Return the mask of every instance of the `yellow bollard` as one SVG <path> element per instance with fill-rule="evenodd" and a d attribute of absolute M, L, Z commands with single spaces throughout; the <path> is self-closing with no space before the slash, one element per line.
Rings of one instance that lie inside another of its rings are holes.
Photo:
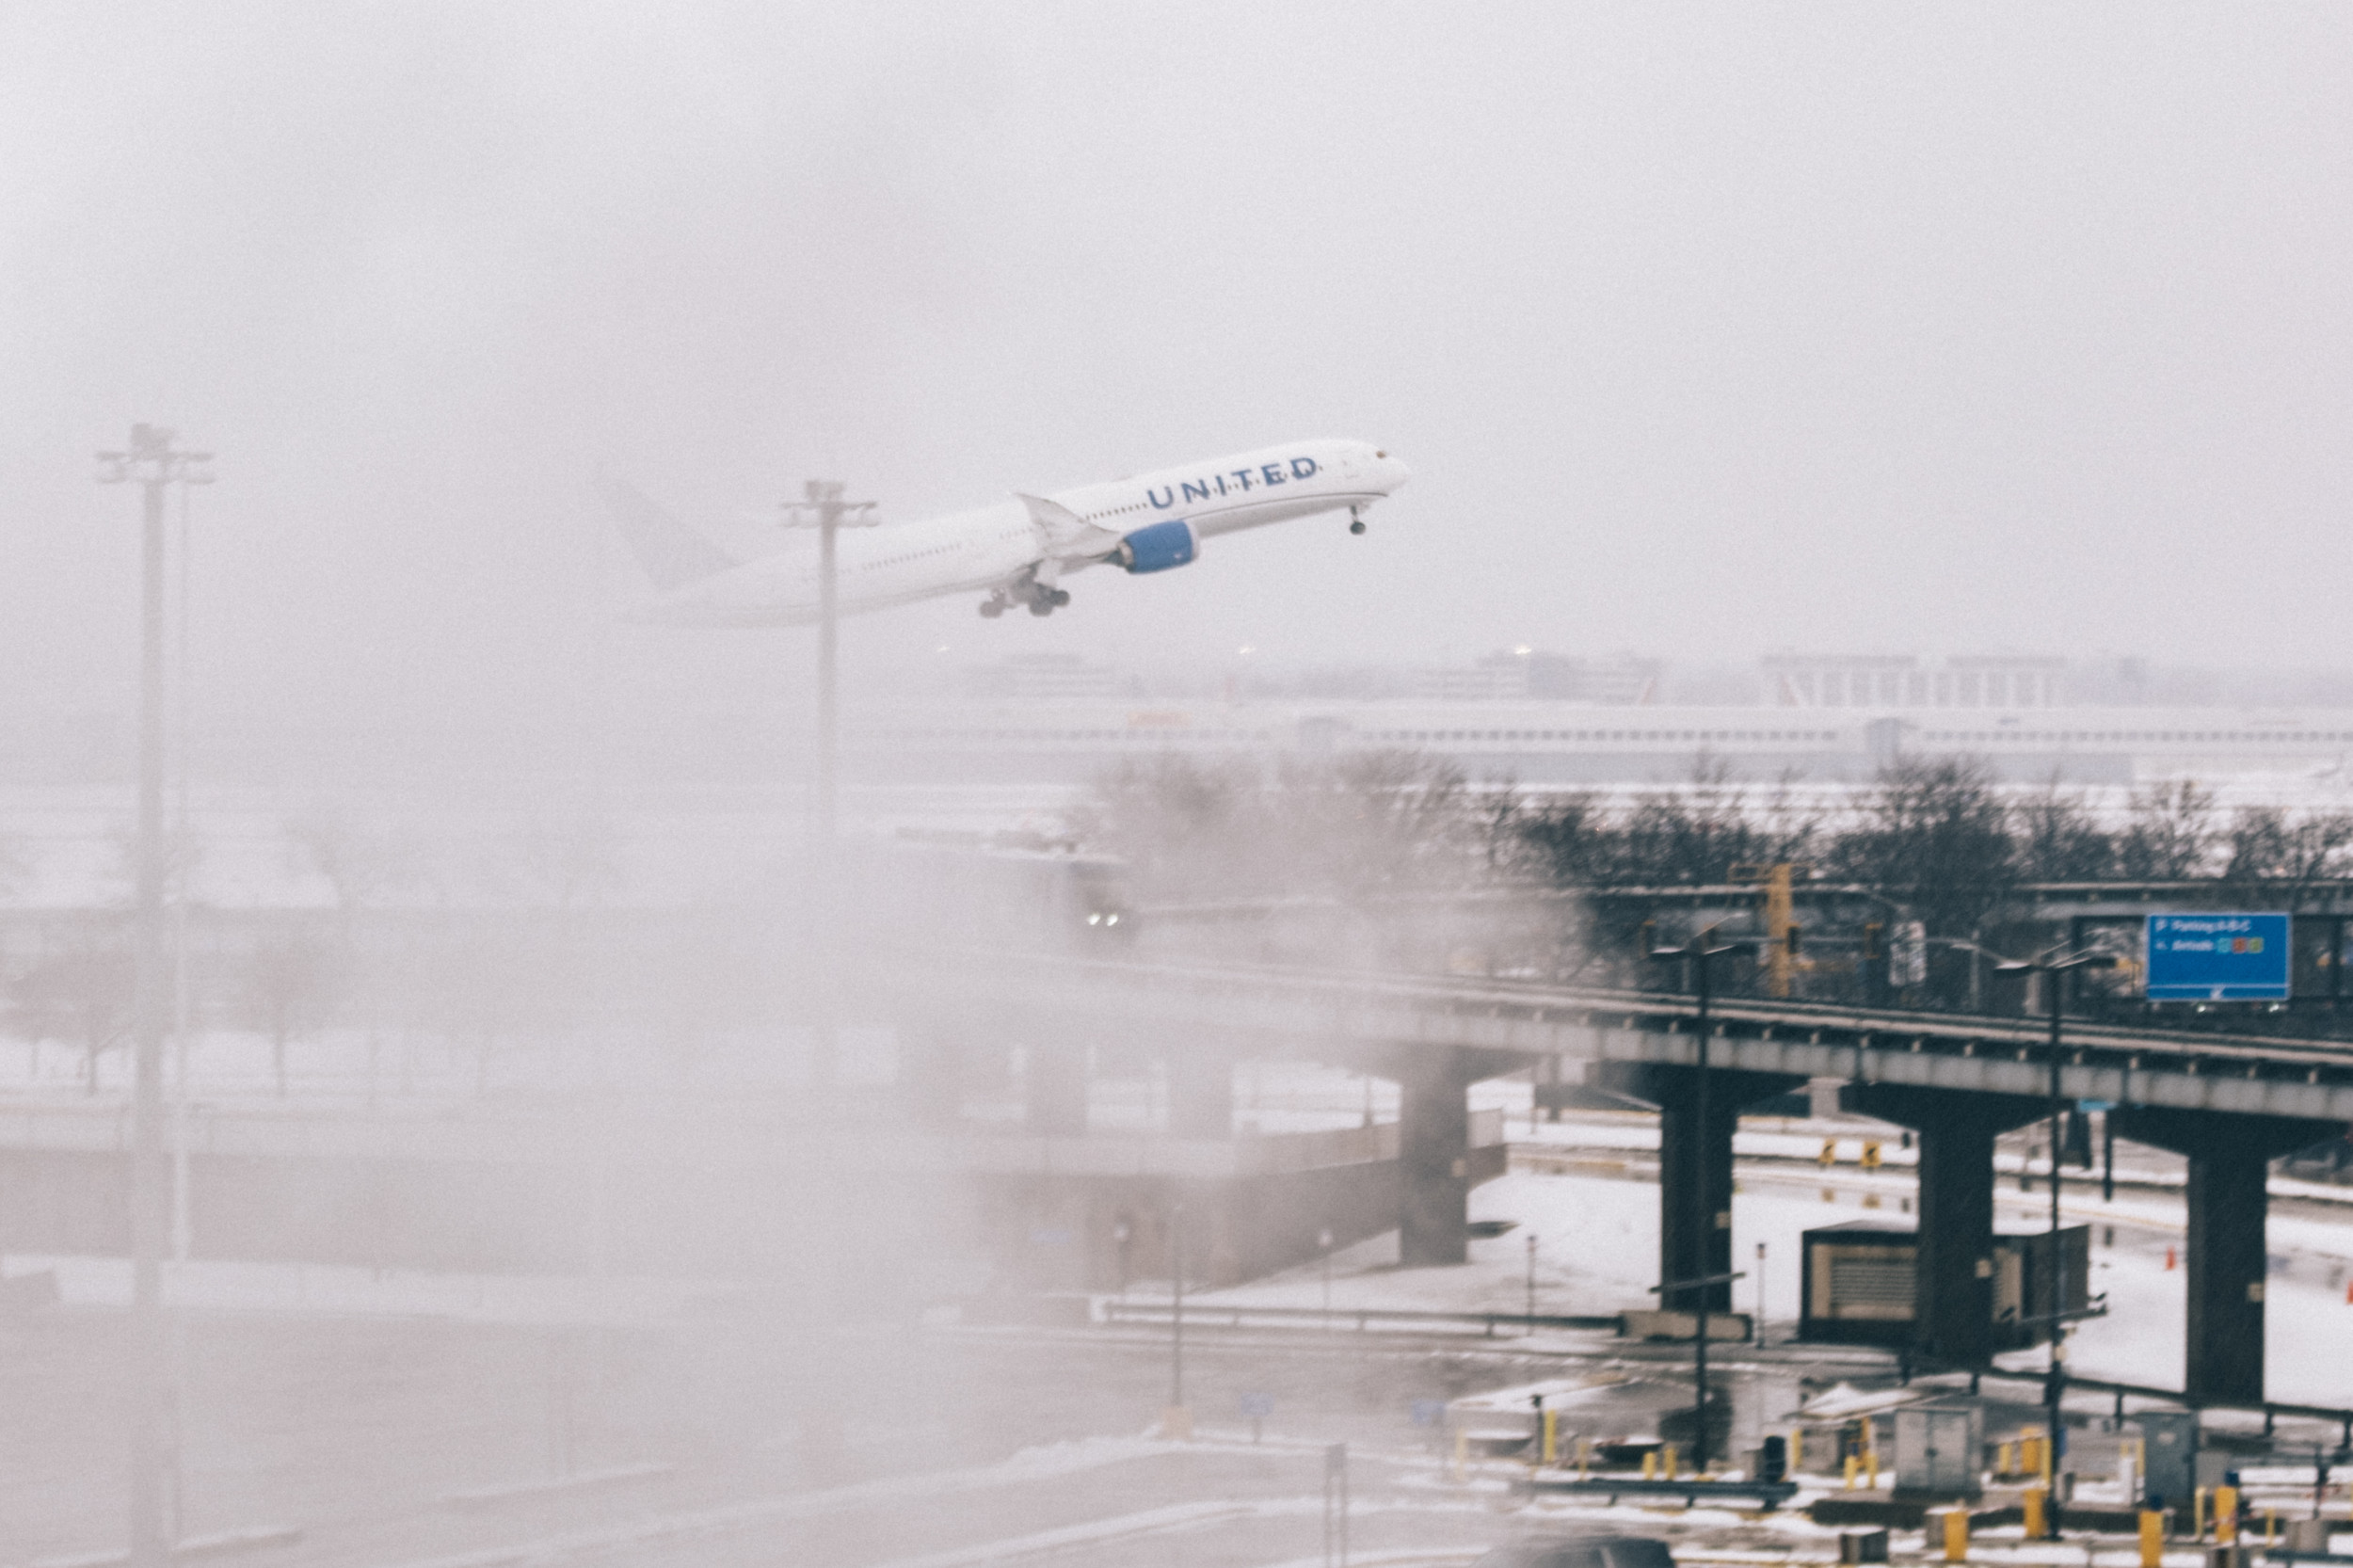
<path fill-rule="evenodd" d="M 1879 1465 L 1876 1445 L 1876 1425 L 1873 1419 L 1867 1416 L 1863 1421 L 1865 1447 L 1865 1462 L 1868 1487 L 1876 1489 L 1879 1483 Z"/>
<path fill-rule="evenodd" d="M 2226 1485 L 2214 1489 L 2213 1500 L 2217 1544 L 2231 1545 L 2236 1543 L 2238 1536 L 2239 1494 L 2236 1487 Z"/>
<path fill-rule="evenodd" d="M 2020 1473 L 2014 1466 L 2017 1456 L 2017 1446 L 2009 1442 L 2003 1442 L 1998 1446 L 1995 1471 L 1997 1476 L 2011 1476 Z"/>
<path fill-rule="evenodd" d="M 1557 1429 L 1558 1412 L 1547 1408 L 1543 1413 L 1542 1449 L 1542 1462 L 1546 1468 L 1555 1465 L 1557 1455 Z"/>
<path fill-rule="evenodd" d="M 1787 1466 L 1789 1474 L 1794 1476 L 1803 1468 L 1803 1427 L 1795 1427 L 1790 1432 L 1787 1448 Z"/>
<path fill-rule="evenodd" d="M 2265 1528 L 2265 1544 L 2267 1548 L 2273 1546 L 2276 1543 L 2277 1513 L 2275 1509 L 2267 1508 L 2264 1511 Z"/>
<path fill-rule="evenodd" d="M 1946 1562 L 1961 1562 L 1966 1560 L 1970 1535 L 1970 1513 L 1965 1508 L 1954 1508 L 1945 1512 L 1943 1531 L 1944 1558 Z"/>
<path fill-rule="evenodd" d="M 2192 1539 L 2201 1542 L 2205 1539 L 2207 1513 L 2208 1489 L 2201 1487 L 2196 1489 L 2194 1496 L 2193 1529 Z"/>
<path fill-rule="evenodd" d="M 2160 1568 L 2165 1543 L 2164 1515 L 2161 1512 L 2144 1509 L 2138 1514 L 2139 1530 L 2138 1537 L 2140 1568 Z"/>
<path fill-rule="evenodd" d="M 1661 1468 L 1664 1480 L 1673 1480 L 1678 1478 L 1678 1455 L 1676 1447 L 1671 1444 L 1661 1446 Z"/>
<path fill-rule="evenodd" d="M 1860 1464 L 1859 1456 L 1849 1453 L 1844 1461 L 1844 1488 L 1850 1491 L 1855 1489 Z"/>
<path fill-rule="evenodd" d="M 1642 1457 L 1642 1476 L 1645 1480 L 1657 1480 L 1658 1455 L 1656 1450 L 1646 1450 Z"/>
<path fill-rule="evenodd" d="M 2047 1494 L 2039 1485 L 2026 1488 L 2023 1496 L 2024 1533 L 2025 1538 L 2031 1540 L 2044 1539 L 2048 1535 L 2046 1511 Z"/>

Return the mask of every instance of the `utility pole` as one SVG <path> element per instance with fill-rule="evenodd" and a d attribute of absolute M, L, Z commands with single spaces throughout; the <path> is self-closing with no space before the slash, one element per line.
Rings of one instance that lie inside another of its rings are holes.
<path fill-rule="evenodd" d="M 100 483 L 137 482 L 143 489 L 141 687 L 136 802 L 137 843 L 130 1206 L 133 1277 L 129 1357 L 132 1389 L 129 1545 L 130 1568 L 165 1568 L 172 1545 L 167 1527 L 167 1477 L 170 1463 L 172 1420 L 168 1337 L 161 1302 L 161 1265 L 170 1231 L 170 1192 L 164 1148 L 163 1048 L 171 1010 L 172 979 L 168 961 L 164 913 L 165 493 L 171 483 L 203 483 L 212 455 L 175 449 L 171 430 L 138 424 L 125 451 L 99 453 Z"/>
<path fill-rule="evenodd" d="M 789 525 L 816 527 L 820 536 L 817 763 L 812 817 L 812 862 L 817 883 L 817 939 L 821 947 L 821 972 L 816 979 L 822 1014 L 811 1080 L 821 1089 L 830 1089 L 839 1067 L 839 955 L 834 947 L 840 923 L 840 872 L 838 861 L 838 588 L 837 536 L 841 526 L 872 526 L 874 502 L 846 503 L 842 481 L 805 480 L 803 501 L 783 503 Z"/>
<path fill-rule="evenodd" d="M 815 823 L 822 843 L 829 848 L 838 827 L 838 593 L 837 536 L 842 526 L 874 526 L 874 502 L 845 502 L 843 481 L 805 480 L 803 501 L 782 503 L 790 525 L 817 527 L 820 536 L 820 604 L 818 666 L 818 772 L 816 783 Z"/>

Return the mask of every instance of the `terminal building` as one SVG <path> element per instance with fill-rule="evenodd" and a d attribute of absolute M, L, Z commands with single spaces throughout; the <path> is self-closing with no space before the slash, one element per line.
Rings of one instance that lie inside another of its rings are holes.
<path fill-rule="evenodd" d="M 1684 782 L 1705 771 L 1755 780 L 1865 781 L 1899 757 L 1977 757 L 2008 780 L 2121 785 L 2155 777 L 2342 774 L 2353 750 L 2353 710 L 1928 707 L 1910 711 L 1846 706 L 1657 707 L 1553 701 L 1266 702 L 1069 700 L 907 707 L 856 716 L 845 737 L 845 762 L 861 776 L 919 781 L 1080 782 L 1124 760 L 1241 753 L 1323 755 L 1404 750 L 1443 756 L 1476 779 L 1530 784 Z"/>

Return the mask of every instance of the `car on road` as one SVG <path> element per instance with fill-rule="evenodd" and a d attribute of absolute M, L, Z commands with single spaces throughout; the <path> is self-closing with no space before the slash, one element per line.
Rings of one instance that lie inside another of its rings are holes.
<path fill-rule="evenodd" d="M 1471 1568 L 1674 1568 L 1674 1560 L 1666 1543 L 1656 1539 L 1623 1535 L 1586 1535 L 1530 1540 L 1497 1547 L 1476 1560 Z"/>

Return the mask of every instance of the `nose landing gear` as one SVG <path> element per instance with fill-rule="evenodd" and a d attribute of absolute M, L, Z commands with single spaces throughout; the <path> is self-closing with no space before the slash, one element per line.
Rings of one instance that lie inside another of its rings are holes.
<path fill-rule="evenodd" d="M 1349 532 L 1353 536 L 1363 536 L 1367 530 L 1367 525 L 1362 517 L 1360 508 L 1352 505 L 1350 509 L 1351 520 L 1349 525 Z"/>

